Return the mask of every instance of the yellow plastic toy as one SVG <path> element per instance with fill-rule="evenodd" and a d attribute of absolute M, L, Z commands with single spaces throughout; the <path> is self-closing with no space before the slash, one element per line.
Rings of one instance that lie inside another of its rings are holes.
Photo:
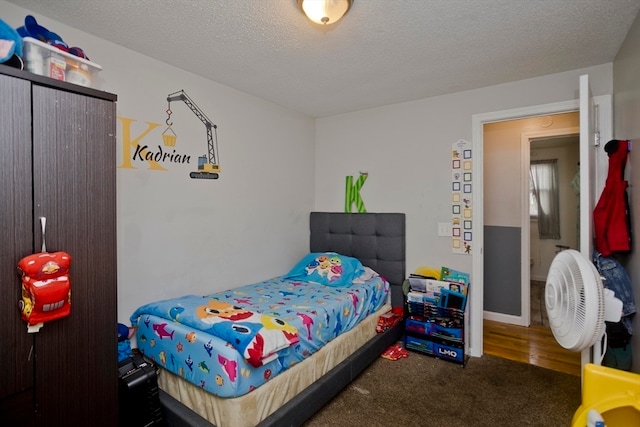
<path fill-rule="evenodd" d="M 436 280 L 440 280 L 441 276 L 440 269 L 436 269 L 431 267 L 425 266 L 418 266 L 420 267 L 416 268 L 414 273 L 420 275 L 427 277 L 432 277 Z"/>
<path fill-rule="evenodd" d="M 582 391 L 582 404 L 575 413 L 572 422 L 572 427 L 587 427 L 587 415 L 590 409 L 596 410 L 603 418 L 607 427 L 617 427 L 640 426 L 640 375 L 635 373 L 593 364 L 585 364 Z"/>

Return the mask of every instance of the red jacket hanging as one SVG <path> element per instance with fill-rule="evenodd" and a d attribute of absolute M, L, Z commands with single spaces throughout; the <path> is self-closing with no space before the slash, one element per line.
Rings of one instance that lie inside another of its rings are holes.
<path fill-rule="evenodd" d="M 611 140 L 604 146 L 609 158 L 609 167 L 605 186 L 593 213 L 596 250 L 604 256 L 609 256 L 615 252 L 629 252 L 631 248 L 629 209 L 626 189 L 628 184 L 624 179 L 624 171 L 628 154 L 628 140 Z"/>

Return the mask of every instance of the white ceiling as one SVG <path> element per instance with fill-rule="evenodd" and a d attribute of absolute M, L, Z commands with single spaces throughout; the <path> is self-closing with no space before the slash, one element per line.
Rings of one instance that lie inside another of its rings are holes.
<path fill-rule="evenodd" d="M 342 21 L 325 30 L 309 22 L 298 8 L 295 0 L 8 0 L 15 4 L 73 27 L 231 87 L 314 117 L 319 117 L 412 100 L 612 62 L 640 8 L 640 0 L 357 0 Z M 66 40 L 72 45 L 82 46 L 81 41 Z"/>

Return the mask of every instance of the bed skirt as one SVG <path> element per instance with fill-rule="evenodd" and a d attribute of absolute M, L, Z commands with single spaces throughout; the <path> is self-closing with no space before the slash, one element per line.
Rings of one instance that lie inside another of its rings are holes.
<path fill-rule="evenodd" d="M 218 427 L 251 427 L 255 426 L 347 358 L 377 335 L 375 329 L 379 316 L 392 308 L 388 303 L 378 311 L 365 319 L 356 327 L 334 339 L 308 359 L 292 367 L 246 395 L 235 398 L 221 398 L 206 392 L 168 371 L 161 371 L 158 382 L 161 389 L 190 409 Z"/>

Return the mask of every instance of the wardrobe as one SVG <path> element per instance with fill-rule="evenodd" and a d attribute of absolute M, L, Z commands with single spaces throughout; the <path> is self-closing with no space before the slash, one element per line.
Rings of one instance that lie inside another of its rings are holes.
<path fill-rule="evenodd" d="M 118 426 L 117 330 L 116 187 L 116 95 L 32 74 L 0 64 L 0 307 L 0 426 Z M 63 251 L 70 254 L 71 312 L 69 316 L 46 323 L 38 332 L 29 333 L 17 307 L 21 297 L 21 280 L 16 267 L 19 260 L 27 255 L 41 251 L 44 238 L 47 252 Z M 46 218 L 44 233 L 41 218 Z"/>

